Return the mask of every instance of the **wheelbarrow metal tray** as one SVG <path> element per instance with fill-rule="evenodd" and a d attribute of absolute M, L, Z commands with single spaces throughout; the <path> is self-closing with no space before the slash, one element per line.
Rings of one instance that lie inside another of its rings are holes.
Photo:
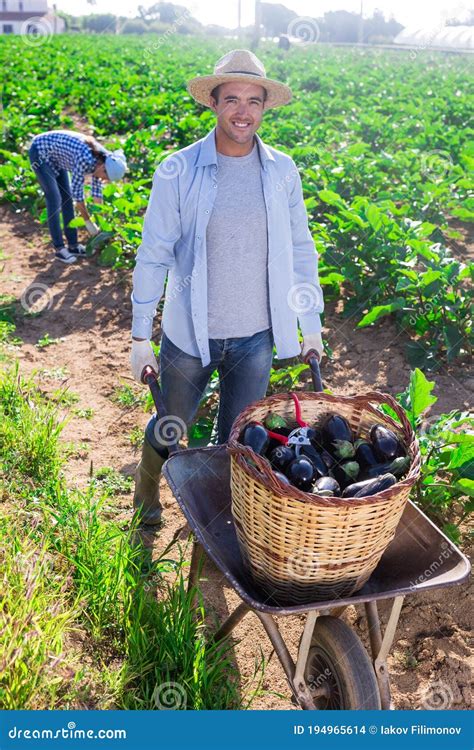
<path fill-rule="evenodd" d="M 225 444 L 216 447 L 196 448 L 179 451 L 170 456 L 163 467 L 163 473 L 180 507 L 197 539 L 245 603 L 251 608 L 259 611 L 284 615 L 323 609 L 394 597 L 433 588 L 439 588 L 464 582 L 469 576 L 470 562 L 444 534 L 412 503 L 408 502 L 394 538 L 387 548 L 371 577 L 357 593 L 348 597 L 295 606 L 280 607 L 269 603 L 267 596 L 259 590 L 245 571 L 231 514 L 230 461 Z"/>

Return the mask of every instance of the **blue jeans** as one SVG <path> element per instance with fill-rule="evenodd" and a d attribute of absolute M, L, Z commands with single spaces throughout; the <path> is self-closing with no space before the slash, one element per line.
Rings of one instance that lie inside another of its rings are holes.
<path fill-rule="evenodd" d="M 204 368 L 200 358 L 191 356 L 179 349 L 163 332 L 160 353 L 160 370 L 161 388 L 167 414 L 178 417 L 189 427 L 195 418 L 202 396 L 213 372 L 217 369 L 219 376 L 219 406 L 217 422 L 217 438 L 219 444 L 225 443 L 229 436 L 233 421 L 244 408 L 253 401 L 265 397 L 270 377 L 274 341 L 271 328 L 248 337 L 221 339 L 209 339 L 211 362 Z"/>
<path fill-rule="evenodd" d="M 60 220 L 60 214 L 62 213 L 66 238 L 68 246 L 72 248 L 77 247 L 78 241 L 77 229 L 67 226 L 74 217 L 74 208 L 68 173 L 66 169 L 61 169 L 58 175 L 54 174 L 52 167 L 39 155 L 36 145 L 32 144 L 29 150 L 29 158 L 39 183 L 45 194 L 49 231 L 56 251 L 64 246 L 63 237 Z"/>

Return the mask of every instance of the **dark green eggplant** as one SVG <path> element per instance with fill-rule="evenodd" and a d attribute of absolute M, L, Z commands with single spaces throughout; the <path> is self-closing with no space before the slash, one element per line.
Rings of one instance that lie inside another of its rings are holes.
<path fill-rule="evenodd" d="M 315 470 L 311 462 L 306 457 L 298 457 L 291 462 L 285 471 L 286 475 L 292 484 L 303 491 L 309 491 L 315 476 Z"/>
<path fill-rule="evenodd" d="M 315 483 L 313 488 L 313 492 L 322 491 L 330 492 L 334 496 L 340 496 L 341 492 L 339 483 L 333 477 L 325 476 L 317 479 Z"/>
<path fill-rule="evenodd" d="M 386 489 L 395 484 L 397 480 L 393 474 L 388 473 L 374 479 L 370 479 L 352 484 L 343 489 L 342 498 L 359 498 L 373 495 Z"/>
<path fill-rule="evenodd" d="M 352 483 L 357 479 L 359 472 L 359 464 L 352 460 L 341 462 L 331 468 L 331 473 L 339 484 L 341 488 L 343 488 Z"/>
<path fill-rule="evenodd" d="M 361 470 L 370 467 L 374 466 L 380 463 L 377 457 L 374 452 L 372 445 L 366 441 L 362 440 L 356 442 L 355 446 L 356 450 L 355 454 L 355 458 L 359 464 Z"/>
<path fill-rule="evenodd" d="M 283 445 L 279 445 L 272 450 L 269 456 L 270 461 L 275 470 L 280 471 L 284 471 L 289 464 L 295 457 L 295 452 L 288 446 Z"/>
<path fill-rule="evenodd" d="M 311 443 L 310 445 L 299 445 L 295 447 L 296 456 L 303 456 L 310 460 L 315 470 L 315 476 L 322 477 L 328 475 L 329 471 L 320 454 Z"/>
<path fill-rule="evenodd" d="M 321 434 L 324 447 L 333 455 L 339 459 L 347 459 L 353 457 L 355 452 L 354 445 L 354 436 L 349 424 L 345 418 L 341 416 L 333 414 L 326 418 L 321 428 Z"/>
<path fill-rule="evenodd" d="M 376 456 L 380 462 L 384 462 L 406 454 L 402 444 L 393 431 L 381 424 L 374 424 L 370 429 L 370 439 Z"/>
<path fill-rule="evenodd" d="M 393 474 L 395 477 L 400 478 L 408 469 L 410 465 L 410 459 L 407 455 L 403 457 L 398 457 L 391 461 L 377 464 L 369 467 L 363 472 L 365 478 L 369 479 L 389 473 Z"/>
<path fill-rule="evenodd" d="M 257 453 L 263 455 L 268 446 L 270 438 L 267 431 L 263 425 L 251 422 L 244 429 L 242 439 L 243 444 L 252 448 Z"/>

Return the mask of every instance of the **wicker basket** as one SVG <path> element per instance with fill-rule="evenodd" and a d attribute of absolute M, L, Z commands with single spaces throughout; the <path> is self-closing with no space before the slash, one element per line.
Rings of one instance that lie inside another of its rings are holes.
<path fill-rule="evenodd" d="M 255 581 L 274 603 L 281 605 L 299 604 L 348 596 L 360 589 L 369 578 L 394 535 L 412 487 L 420 472 L 420 454 L 417 440 L 403 410 L 391 396 L 377 392 L 345 397 L 320 393 L 303 392 L 297 394 L 301 404 L 301 419 L 312 425 L 333 412 L 345 417 L 358 437 L 368 437 L 369 428 L 375 422 L 385 424 L 401 438 L 411 459 L 409 471 L 403 480 L 375 495 L 359 499 L 319 497 L 280 483 L 271 469 L 268 461 L 237 441 L 243 428 L 251 420 L 263 421 L 270 409 L 291 421 L 295 420 L 294 403 L 290 393 L 274 395 L 251 404 L 234 420 L 228 443 L 231 460 L 232 511 L 244 564 Z M 400 420 L 399 424 L 383 413 L 376 405 L 389 405 Z"/>

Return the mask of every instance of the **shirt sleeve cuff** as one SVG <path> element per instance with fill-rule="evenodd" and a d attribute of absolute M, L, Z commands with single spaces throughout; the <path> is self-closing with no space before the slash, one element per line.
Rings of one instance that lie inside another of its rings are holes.
<path fill-rule="evenodd" d="M 152 336 L 153 321 L 154 315 L 140 315 L 134 314 L 133 317 L 132 328 L 131 332 L 133 336 L 150 340 Z"/>
<path fill-rule="evenodd" d="M 310 313 L 310 314 L 298 316 L 298 320 L 301 331 L 304 337 L 309 334 L 321 332 L 322 328 L 321 319 L 319 313 Z"/>

